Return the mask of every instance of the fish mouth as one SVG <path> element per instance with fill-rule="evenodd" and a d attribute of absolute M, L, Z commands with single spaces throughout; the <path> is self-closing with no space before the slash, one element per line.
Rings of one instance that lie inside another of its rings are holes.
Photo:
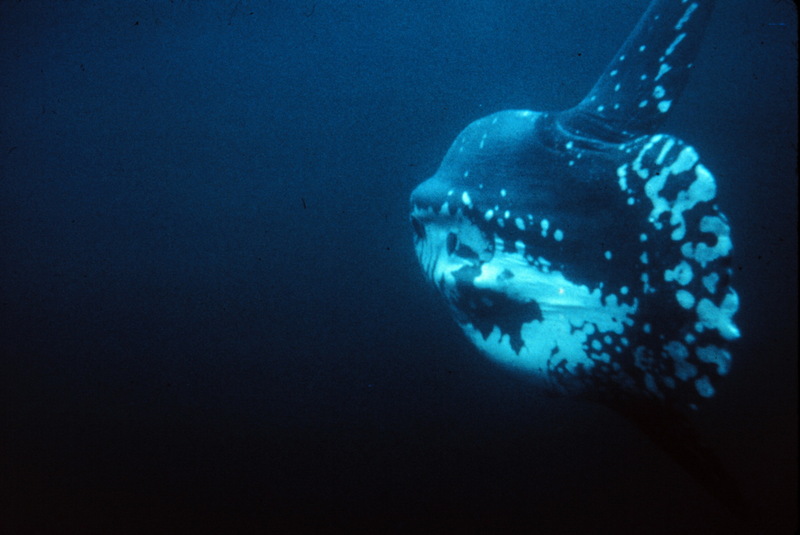
<path fill-rule="evenodd" d="M 413 204 L 410 220 L 414 233 L 414 241 L 416 254 L 424 273 L 430 281 L 448 297 L 456 290 L 459 270 L 466 269 L 480 271 L 480 266 L 494 258 L 495 243 L 458 208 L 452 215 L 446 203 L 436 209 L 432 207 L 422 208 Z"/>

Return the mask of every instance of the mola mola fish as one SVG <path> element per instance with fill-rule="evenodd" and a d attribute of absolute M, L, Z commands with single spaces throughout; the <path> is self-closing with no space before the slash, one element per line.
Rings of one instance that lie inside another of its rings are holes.
<path fill-rule="evenodd" d="M 458 135 L 434 176 L 420 184 L 411 195 L 411 215 L 416 253 L 426 276 L 442 294 L 463 332 L 484 355 L 529 379 L 547 393 L 588 398 L 610 404 L 638 423 L 653 421 L 650 408 L 659 407 L 668 415 L 690 409 L 716 394 L 718 380 L 731 369 L 731 344 L 741 335 L 733 319 L 740 302 L 730 282 L 732 242 L 729 221 L 716 204 L 717 184 L 693 146 L 659 130 L 686 84 L 713 6 L 709 0 L 654 0 L 587 96 L 576 107 L 558 112 L 501 111 L 473 122 Z M 663 432 L 649 426 L 651 437 Z M 670 426 L 682 428 L 671 415 Z"/>

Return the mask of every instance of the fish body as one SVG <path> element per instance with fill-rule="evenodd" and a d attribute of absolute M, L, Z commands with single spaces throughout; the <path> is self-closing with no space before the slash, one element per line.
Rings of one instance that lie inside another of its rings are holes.
<path fill-rule="evenodd" d="M 718 380 L 729 372 L 732 359 L 730 345 L 741 335 L 733 319 L 740 302 L 731 284 L 732 239 L 729 221 L 716 203 L 717 183 L 693 146 L 659 129 L 686 83 L 713 3 L 655 0 L 586 98 L 574 108 L 560 112 L 502 111 L 472 122 L 454 141 L 436 173 L 411 192 L 411 215 L 416 253 L 426 277 L 441 292 L 463 332 L 484 355 L 523 376 L 547 393 L 604 400 L 644 399 L 672 407 L 691 408 L 715 394 Z"/>

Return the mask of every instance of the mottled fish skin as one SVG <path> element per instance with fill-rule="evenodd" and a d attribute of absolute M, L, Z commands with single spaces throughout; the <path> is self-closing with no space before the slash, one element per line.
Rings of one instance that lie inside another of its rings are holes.
<path fill-rule="evenodd" d="M 731 363 L 730 343 L 740 336 L 732 318 L 738 308 L 738 296 L 730 285 L 732 245 L 728 220 L 715 204 L 716 182 L 694 148 L 672 136 L 656 132 L 683 87 L 711 10 L 711 2 L 654 1 L 605 73 L 581 104 L 564 112 L 503 111 L 473 122 L 456 138 L 435 175 L 418 186 L 411 195 L 411 214 L 417 256 L 427 277 L 440 290 L 468 338 L 490 359 L 521 372 L 548 393 L 606 399 L 627 395 L 652 399 L 671 406 L 695 408 L 698 401 L 714 396 L 717 379 L 727 374 Z"/>

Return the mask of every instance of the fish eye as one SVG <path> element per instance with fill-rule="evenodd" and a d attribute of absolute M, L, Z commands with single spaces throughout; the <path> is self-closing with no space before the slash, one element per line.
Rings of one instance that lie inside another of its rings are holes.
<path fill-rule="evenodd" d="M 425 228 L 416 217 L 411 217 L 411 222 L 416 235 L 418 239 L 425 239 L 426 235 Z"/>

